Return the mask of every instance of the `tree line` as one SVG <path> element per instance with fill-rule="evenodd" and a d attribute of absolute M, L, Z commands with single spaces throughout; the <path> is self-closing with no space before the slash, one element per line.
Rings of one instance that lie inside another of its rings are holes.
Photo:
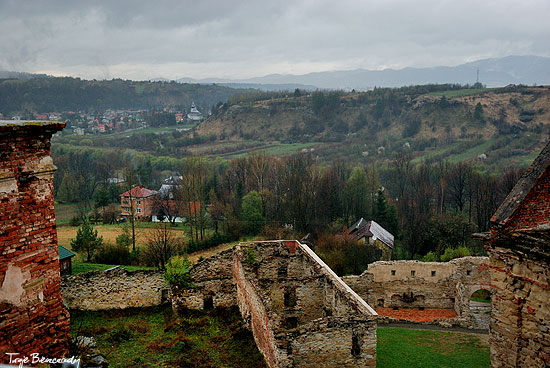
<path fill-rule="evenodd" d="M 188 219 L 193 239 L 197 242 L 206 241 L 205 228 L 214 228 L 216 234 L 227 234 L 237 237 L 244 234 L 260 234 L 274 238 L 309 236 L 314 242 L 324 234 L 340 233 L 360 218 L 377 221 L 396 237 L 395 257 L 402 258 L 422 257 L 430 253 L 439 257 L 449 248 L 467 247 L 475 254 L 483 251 L 471 238 L 471 234 L 488 230 L 490 217 L 521 175 L 518 170 L 509 170 L 498 177 L 479 171 L 469 163 L 416 163 L 406 154 L 397 154 L 389 164 L 363 166 L 343 161 L 337 161 L 330 164 L 320 163 L 310 154 L 304 153 L 280 157 L 271 156 L 258 152 L 229 161 L 213 161 L 197 157 L 183 159 L 169 171 L 157 169 L 147 161 L 130 163 L 111 151 L 110 156 L 99 160 L 86 153 L 71 152 L 54 156 L 58 170 L 54 180 L 56 200 L 83 204 L 83 214 L 95 208 L 103 208 L 110 203 L 120 203 L 119 194 L 133 184 L 140 184 L 155 190 L 159 189 L 163 178 L 170 173 L 183 176 L 171 199 L 181 204 L 175 208 Z M 111 184 L 107 179 L 114 176 L 123 176 L 126 185 Z M 164 215 L 173 217 L 174 206 L 165 204 Z M 160 197 L 158 206 L 164 205 Z"/>

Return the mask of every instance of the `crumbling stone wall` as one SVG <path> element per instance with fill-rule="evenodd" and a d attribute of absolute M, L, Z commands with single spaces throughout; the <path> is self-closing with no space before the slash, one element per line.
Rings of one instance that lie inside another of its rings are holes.
<path fill-rule="evenodd" d="M 121 268 L 107 271 L 95 271 L 62 277 L 62 295 L 64 304 L 70 309 L 87 310 L 100 310 L 123 309 L 135 307 L 144 307 L 160 305 L 169 301 L 169 288 L 161 273 L 156 271 L 128 271 Z"/>
<path fill-rule="evenodd" d="M 476 290 L 483 289 L 491 291 L 488 257 L 464 257 L 447 262 L 395 261 L 381 261 L 370 264 L 365 272 L 358 276 L 349 276 L 341 278 L 371 305 L 378 307 L 420 308 L 454 309 L 460 320 L 460 324 L 465 327 L 483 328 L 477 325 L 470 312 L 470 297 Z"/>
<path fill-rule="evenodd" d="M 485 247 L 489 254 L 491 281 L 494 288 L 493 307 L 490 333 L 491 367 L 550 367 L 550 143 L 548 143 L 534 161 L 499 207 L 491 219 L 492 226 L 489 234 L 478 234 L 486 240 Z"/>
<path fill-rule="evenodd" d="M 491 275 L 491 281 L 495 291 L 492 307 L 490 343 L 491 347 L 491 367 L 550 367 L 550 269 L 549 265 L 550 253 L 548 258 L 532 257 L 526 253 L 503 246 L 497 242 L 489 246 Z M 546 250 L 550 249 L 546 240 Z"/>
<path fill-rule="evenodd" d="M 65 126 L 62 122 L 42 122 L 0 121 L 0 363 L 9 361 L 8 353 L 20 353 L 19 357 L 28 356 L 32 353 L 38 353 L 42 356 L 62 358 L 68 351 L 69 325 L 69 315 L 61 300 L 59 260 L 55 219 L 52 178 L 55 170 L 50 153 L 50 137 Z"/>
<path fill-rule="evenodd" d="M 230 302 L 238 304 L 243 317 L 252 330 L 256 343 L 270 367 L 374 367 L 376 363 L 376 312 L 369 306 L 306 246 L 296 241 L 272 241 L 266 242 L 243 243 L 228 251 L 197 264 L 194 273 L 194 284 L 198 286 L 193 290 L 173 290 L 173 303 L 187 307 L 204 308 L 203 296 L 212 293 L 213 300 L 223 300 L 214 305 L 222 306 Z M 227 264 L 231 264 L 231 279 L 227 271 Z M 221 298 L 216 298 L 216 289 L 221 291 Z M 230 280 L 232 289 L 227 286 Z"/>
<path fill-rule="evenodd" d="M 227 307 L 236 305 L 236 290 L 234 285 L 233 272 L 233 250 L 229 249 L 201 261 L 194 265 L 191 274 L 193 281 L 193 287 L 179 290 L 177 287 L 173 287 L 171 295 L 173 309 L 177 314 L 179 308 L 196 309 L 207 309 L 217 307 Z"/>

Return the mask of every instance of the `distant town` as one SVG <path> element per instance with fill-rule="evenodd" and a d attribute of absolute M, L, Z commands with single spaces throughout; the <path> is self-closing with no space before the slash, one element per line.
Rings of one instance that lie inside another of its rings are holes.
<path fill-rule="evenodd" d="M 55 135 L 78 135 L 93 134 L 116 133 L 120 132 L 144 129 L 154 126 L 158 126 L 161 121 L 163 125 L 174 125 L 178 124 L 187 125 L 192 125 L 197 124 L 203 120 L 211 113 L 203 114 L 193 102 L 190 107 L 189 111 L 177 109 L 173 107 L 166 107 L 156 110 L 141 109 L 131 110 L 120 110 L 108 109 L 102 112 L 71 111 L 51 112 L 38 112 L 30 114 L 32 116 L 22 116 L 18 115 L 10 116 L 5 116 L 0 112 L 0 120 L 28 120 L 26 119 L 56 121 L 61 120 L 67 123 L 66 128 Z M 190 129 L 190 127 L 180 129 L 183 131 Z"/>

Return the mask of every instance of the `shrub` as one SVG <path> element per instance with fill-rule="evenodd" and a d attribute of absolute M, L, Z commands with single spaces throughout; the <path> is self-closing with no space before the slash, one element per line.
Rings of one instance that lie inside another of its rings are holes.
<path fill-rule="evenodd" d="M 132 263 L 134 257 L 130 252 L 128 247 L 119 245 L 109 244 L 104 244 L 96 253 L 94 259 L 95 263 L 109 264 L 128 265 Z"/>
<path fill-rule="evenodd" d="M 164 278 L 169 284 L 185 288 L 192 286 L 191 280 L 191 276 L 190 272 L 193 266 L 191 262 L 187 257 L 183 256 L 175 256 L 177 257 L 172 257 L 166 265 L 166 270 L 164 274 Z"/>
<path fill-rule="evenodd" d="M 456 258 L 459 258 L 471 255 L 471 251 L 467 247 L 461 246 L 457 248 L 446 248 L 444 253 L 440 256 L 441 261 L 446 262 Z"/>
<path fill-rule="evenodd" d="M 434 252 L 430 251 L 422 258 L 422 261 L 427 262 L 436 262 L 438 261 L 438 257 L 437 256 Z"/>
<path fill-rule="evenodd" d="M 245 262 L 250 265 L 254 265 L 257 264 L 258 261 L 257 260 L 256 255 L 254 251 L 250 246 L 246 251 L 246 255 Z"/>
<path fill-rule="evenodd" d="M 124 325 L 119 325 L 118 327 L 113 330 L 110 331 L 106 339 L 110 342 L 113 343 L 119 343 L 123 341 L 128 341 L 132 336 L 132 331 L 128 326 Z"/>

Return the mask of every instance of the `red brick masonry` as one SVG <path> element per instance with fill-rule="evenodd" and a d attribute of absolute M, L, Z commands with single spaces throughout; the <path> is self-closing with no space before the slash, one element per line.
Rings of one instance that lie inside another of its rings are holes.
<path fill-rule="evenodd" d="M 9 361 L 8 353 L 19 353 L 19 357 L 37 353 L 41 356 L 53 358 L 62 358 L 68 351 L 69 325 L 69 315 L 62 303 L 60 285 L 59 263 L 53 194 L 53 174 L 55 170 L 50 154 L 50 137 L 65 126 L 62 122 L 38 122 L 0 121 L 0 363 Z"/>

